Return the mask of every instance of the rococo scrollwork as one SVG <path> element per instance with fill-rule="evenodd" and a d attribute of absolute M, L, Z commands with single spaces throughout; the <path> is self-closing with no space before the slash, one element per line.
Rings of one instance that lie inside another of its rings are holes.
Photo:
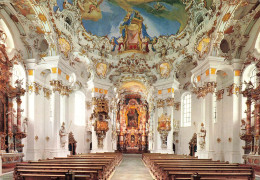
<path fill-rule="evenodd" d="M 204 84 L 205 85 L 201 87 L 197 87 L 193 88 L 193 91 L 192 92 L 197 95 L 197 99 L 198 98 L 202 97 L 203 99 L 208 93 L 212 93 L 210 94 L 214 93 L 215 89 L 217 86 L 216 82 L 208 82 Z"/>

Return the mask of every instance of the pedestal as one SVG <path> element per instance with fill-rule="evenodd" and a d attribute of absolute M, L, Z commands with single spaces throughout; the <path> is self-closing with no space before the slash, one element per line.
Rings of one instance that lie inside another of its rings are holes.
<path fill-rule="evenodd" d="M 244 159 L 245 163 L 245 164 L 255 166 L 260 166 L 260 156 L 258 155 L 243 155 L 242 158 Z"/>

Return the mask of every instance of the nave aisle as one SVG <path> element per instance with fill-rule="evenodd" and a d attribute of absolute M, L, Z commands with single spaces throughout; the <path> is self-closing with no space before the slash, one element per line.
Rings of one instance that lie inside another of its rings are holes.
<path fill-rule="evenodd" d="M 142 155 L 140 154 L 124 154 L 123 157 L 123 159 L 120 165 L 117 167 L 116 168 L 114 175 L 113 175 L 111 180 L 153 180 L 153 179 L 148 169 L 144 164 L 142 161 Z"/>

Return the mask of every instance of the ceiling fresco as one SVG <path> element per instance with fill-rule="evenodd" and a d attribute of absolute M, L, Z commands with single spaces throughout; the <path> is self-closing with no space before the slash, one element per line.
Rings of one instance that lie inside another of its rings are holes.
<path fill-rule="evenodd" d="M 153 84 L 175 79 L 188 81 L 189 72 L 209 56 L 218 56 L 230 60 L 234 57 L 240 57 L 242 45 L 246 44 L 249 35 L 259 18 L 260 14 L 258 0 L 243 1 L 222 0 L 106 0 L 14 0 L 3 7 L 7 14 L 15 24 L 21 33 L 21 43 L 25 44 L 23 51 L 25 55 L 24 59 L 36 58 L 40 64 L 43 57 L 54 56 L 60 56 L 61 61 L 76 69 L 76 73 L 83 84 L 92 78 L 111 83 L 125 94 L 133 94 L 150 92 Z M 245 55 L 240 59 L 246 59 Z"/>
<path fill-rule="evenodd" d="M 144 19 L 143 23 L 147 27 L 147 34 L 151 37 L 157 37 L 163 35 L 174 35 L 183 30 L 188 22 L 188 15 L 185 9 L 185 4 L 178 0 L 162 0 L 158 1 L 154 0 L 100 0 L 101 1 L 93 0 L 86 0 L 78 1 L 77 3 L 73 0 L 69 0 L 65 2 L 65 0 L 57 0 L 57 6 L 53 7 L 55 12 L 59 11 L 63 11 L 64 8 L 66 8 L 65 3 L 68 3 L 75 6 L 80 9 L 81 15 L 82 23 L 87 32 L 91 33 L 98 36 L 108 36 L 109 38 L 116 37 L 118 38 L 121 35 L 120 30 L 120 24 L 124 23 L 124 18 L 128 17 L 132 18 L 131 13 L 133 10 L 139 13 Z"/>
<path fill-rule="evenodd" d="M 134 93 L 143 94 L 147 93 L 147 90 L 145 85 L 137 81 L 129 81 L 131 82 L 127 82 L 123 83 L 121 87 L 120 88 L 121 93 Z"/>
<path fill-rule="evenodd" d="M 36 14 L 32 7 L 31 3 L 29 2 L 31 1 L 24 0 L 20 0 L 22 1 L 18 1 L 14 2 L 14 6 L 16 10 L 22 14 L 22 15 L 31 20 L 34 20 L 35 18 L 35 14 Z"/>

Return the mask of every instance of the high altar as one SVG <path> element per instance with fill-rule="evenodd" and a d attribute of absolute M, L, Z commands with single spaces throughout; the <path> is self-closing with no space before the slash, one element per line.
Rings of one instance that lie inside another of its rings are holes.
<path fill-rule="evenodd" d="M 21 87 L 22 83 L 18 80 L 14 83 L 18 86 L 14 87 L 11 85 L 12 75 L 11 71 L 15 62 L 15 59 L 9 59 L 7 54 L 5 45 L 1 43 L 5 41 L 6 37 L 5 33 L 1 31 L 0 52 L 0 112 L 0 153 L 3 164 L 5 164 L 22 161 L 23 156 L 23 149 L 22 138 L 26 138 L 26 133 L 22 132 L 21 123 L 22 111 L 21 106 L 22 102 L 21 97 L 25 94 L 25 90 Z M 18 106 L 15 110 L 13 106 L 15 102 Z"/>
<path fill-rule="evenodd" d="M 148 148 L 147 131 L 148 115 L 147 108 L 147 104 L 141 101 L 139 97 L 135 99 L 129 96 L 125 99 L 124 103 L 120 106 L 120 114 L 118 117 L 118 147 L 119 151 L 129 153 L 138 153 L 147 152 Z"/>

